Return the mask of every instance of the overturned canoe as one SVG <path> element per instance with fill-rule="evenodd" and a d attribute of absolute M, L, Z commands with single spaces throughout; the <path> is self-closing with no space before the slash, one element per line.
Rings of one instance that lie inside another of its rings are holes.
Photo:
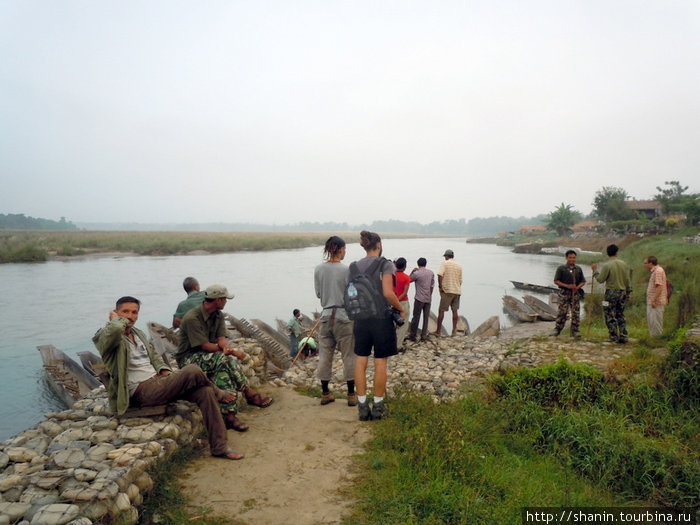
<path fill-rule="evenodd" d="M 498 336 L 500 332 L 500 322 L 498 316 L 492 316 L 485 321 L 474 330 L 469 336 L 473 338 L 479 337 L 483 338 L 487 337 Z"/>

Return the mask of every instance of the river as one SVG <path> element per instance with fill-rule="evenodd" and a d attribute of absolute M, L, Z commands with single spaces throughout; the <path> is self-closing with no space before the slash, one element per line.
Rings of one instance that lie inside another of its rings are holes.
<path fill-rule="evenodd" d="M 4 363 L 0 370 L 0 441 L 41 421 L 44 413 L 62 408 L 46 386 L 37 345 L 52 344 L 72 356 L 83 350 L 94 350 L 90 337 L 105 323 L 117 297 L 132 295 L 142 300 L 141 315 L 138 324 L 142 329 L 149 320 L 169 325 L 177 303 L 185 297 L 181 284 L 184 277 L 194 275 L 204 287 L 214 283 L 223 283 L 236 297 L 227 304 L 226 311 L 237 317 L 262 319 L 274 326 L 275 318 L 287 320 L 295 307 L 310 315 L 320 307 L 313 289 L 314 266 L 322 262 L 322 247 L 303 249 L 209 255 L 154 257 L 128 256 L 93 257 L 33 264 L 0 264 L 0 281 L 5 286 L 4 298 L 0 305 L 0 355 Z M 385 256 L 394 259 L 402 256 L 407 259 L 409 273 L 418 257 L 427 257 L 429 270 L 437 271 L 445 249 L 455 250 L 455 260 L 462 265 L 464 281 L 460 313 L 467 318 L 472 329 L 492 315 L 500 315 L 502 327 L 512 323 L 502 311 L 501 297 L 506 292 L 517 296 L 522 295 L 511 286 L 510 279 L 541 284 L 551 284 L 557 264 L 563 263 L 564 257 L 514 254 L 508 249 L 486 244 L 466 244 L 464 239 L 429 238 L 425 239 L 386 239 L 383 244 Z M 365 255 L 358 243 L 348 244 L 346 264 Z M 433 310 L 437 311 L 437 289 L 433 298 Z M 445 325 L 450 331 L 451 319 Z"/>

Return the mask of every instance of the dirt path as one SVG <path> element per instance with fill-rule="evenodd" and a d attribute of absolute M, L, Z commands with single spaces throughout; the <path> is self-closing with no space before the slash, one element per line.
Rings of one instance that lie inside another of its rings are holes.
<path fill-rule="evenodd" d="M 266 386 L 261 390 L 275 398 L 274 404 L 265 409 L 249 409 L 239 417 L 251 427 L 244 433 L 229 431 L 229 442 L 235 450 L 245 453 L 246 457 L 239 461 L 228 461 L 216 458 L 204 457 L 193 461 L 180 476 L 184 492 L 190 501 L 190 515 L 198 515 L 204 507 L 210 509 L 213 515 L 225 517 L 235 523 L 257 525 L 337 524 L 349 501 L 342 491 L 348 486 L 350 466 L 354 455 L 362 452 L 362 445 L 370 436 L 369 424 L 357 420 L 357 407 L 348 407 L 346 401 L 340 399 L 326 406 L 320 406 L 319 400 L 298 394 L 289 388 Z"/>

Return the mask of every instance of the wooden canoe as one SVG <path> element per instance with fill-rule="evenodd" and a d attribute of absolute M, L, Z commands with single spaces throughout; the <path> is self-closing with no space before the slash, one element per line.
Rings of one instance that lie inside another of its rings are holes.
<path fill-rule="evenodd" d="M 85 396 L 92 390 L 101 386 L 100 382 L 96 377 L 89 373 L 77 362 L 62 351 L 51 345 L 43 345 L 38 347 L 50 387 L 61 401 L 69 408 L 79 399 Z"/>
<path fill-rule="evenodd" d="M 516 281 L 511 280 L 511 282 L 515 288 L 529 291 L 537 293 L 547 294 L 552 293 L 558 293 L 558 288 L 551 286 L 547 286 L 535 284 Z"/>
<path fill-rule="evenodd" d="M 545 321 L 554 321 L 558 314 L 557 310 L 550 305 L 531 295 L 524 295 L 523 300 L 531 309 L 537 313 L 539 319 Z"/>
<path fill-rule="evenodd" d="M 538 315 L 534 312 L 523 302 L 511 296 L 504 295 L 502 301 L 503 299 L 504 311 L 520 322 L 533 322 L 537 320 Z"/>

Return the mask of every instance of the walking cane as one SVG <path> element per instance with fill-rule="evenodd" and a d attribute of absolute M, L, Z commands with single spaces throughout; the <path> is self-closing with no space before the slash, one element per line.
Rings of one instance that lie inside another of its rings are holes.
<path fill-rule="evenodd" d="M 314 332 L 320 323 L 321 322 L 321 318 L 319 317 L 309 333 L 306 337 L 304 342 L 301 348 L 299 349 L 297 354 L 292 362 L 290 366 L 290 368 L 294 365 L 299 357 L 302 353 L 308 342 L 309 338 L 311 338 Z"/>
<path fill-rule="evenodd" d="M 588 314 L 588 320 L 586 332 L 586 337 L 588 338 L 589 337 L 592 320 L 593 306 L 594 294 L 593 296 L 594 286 L 594 278 L 592 274 L 591 279 L 591 293 L 590 291 L 591 300 L 590 298 L 591 306 L 590 310 Z"/>

